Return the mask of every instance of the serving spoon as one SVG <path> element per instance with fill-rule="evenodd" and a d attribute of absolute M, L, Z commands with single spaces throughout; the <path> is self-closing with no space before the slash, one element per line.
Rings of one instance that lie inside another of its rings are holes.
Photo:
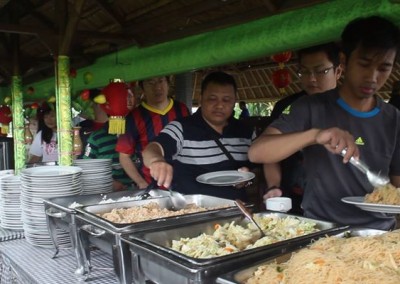
<path fill-rule="evenodd" d="M 241 200 L 237 199 L 236 198 L 235 203 L 236 205 L 245 216 L 247 218 L 254 224 L 259 231 L 260 233 L 260 238 L 265 237 L 265 234 L 261 228 L 256 222 L 253 218 L 252 215 L 247 209 Z"/>
<path fill-rule="evenodd" d="M 180 193 L 176 191 L 172 191 L 172 185 L 168 188 L 170 195 L 170 199 L 175 209 L 178 210 L 185 208 L 187 204 L 186 198 Z"/>
<path fill-rule="evenodd" d="M 389 183 L 389 178 L 385 176 L 383 176 L 378 173 L 371 171 L 367 165 L 361 161 L 356 159 L 352 156 L 349 161 L 350 163 L 366 175 L 368 180 L 372 186 L 376 187 L 380 187 L 385 185 Z M 340 154 L 344 157 L 347 153 L 347 149 L 343 149 Z"/>

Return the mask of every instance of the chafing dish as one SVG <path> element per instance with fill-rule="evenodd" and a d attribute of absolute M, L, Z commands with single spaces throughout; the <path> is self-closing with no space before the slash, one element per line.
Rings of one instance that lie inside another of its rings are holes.
<path fill-rule="evenodd" d="M 285 253 L 283 253 L 277 256 L 266 258 L 259 262 L 248 265 L 243 266 L 239 269 L 222 275 L 217 278 L 216 283 L 225 284 L 238 284 L 245 283 L 252 276 L 259 266 L 274 262 L 281 263 L 288 261 L 291 257 L 293 252 L 297 251 L 301 248 L 295 248 Z M 370 229 L 358 228 L 354 229 L 346 230 L 339 233 L 333 232 L 328 233 L 327 235 L 335 235 L 338 237 L 370 236 L 384 234 L 387 231 Z"/>
<path fill-rule="evenodd" d="M 199 221 L 193 224 L 183 226 L 179 224 L 172 228 L 168 228 L 163 230 L 153 230 L 131 234 L 122 238 L 130 247 L 132 259 L 132 267 L 135 283 L 143 283 L 147 280 L 157 283 L 211 283 L 215 280 L 217 276 L 241 266 L 246 263 L 251 263 L 267 257 L 279 254 L 294 247 L 298 247 L 309 243 L 313 238 L 317 238 L 329 232 L 337 232 L 348 227 L 340 227 L 330 222 L 319 221 L 282 213 L 263 212 L 255 215 L 266 215 L 273 214 L 281 218 L 290 216 L 306 221 L 314 221 L 317 227 L 320 231 L 307 235 L 272 244 L 213 258 L 205 259 L 193 258 L 182 254 L 171 249 L 172 241 L 182 238 L 193 238 L 203 233 L 212 234 L 216 223 L 222 225 L 235 221 L 237 224 L 246 225 L 249 221 L 241 216 L 227 217 L 204 221 Z"/>
<path fill-rule="evenodd" d="M 160 231 L 164 228 L 179 224 L 187 224 L 199 220 L 206 220 L 210 218 L 215 218 L 223 216 L 231 216 L 240 214 L 233 200 L 224 199 L 211 196 L 201 195 L 185 195 L 186 202 L 189 204 L 193 203 L 201 207 L 208 208 L 227 205 L 227 208 L 218 209 L 189 214 L 150 220 L 141 222 L 124 224 L 114 223 L 98 216 L 97 214 L 109 212 L 115 208 L 126 208 L 145 205 L 151 202 L 157 202 L 161 208 L 173 209 L 172 201 L 168 198 L 161 198 L 105 204 L 92 205 L 76 208 L 78 214 L 76 219 L 79 239 L 79 245 L 85 260 L 84 267 L 85 274 L 90 272 L 90 247 L 93 245 L 110 254 L 112 254 L 116 273 L 120 283 L 132 283 L 131 258 L 128 244 L 122 242 L 122 237 L 127 234 L 154 229 Z"/>
<path fill-rule="evenodd" d="M 79 195 L 73 196 L 52 198 L 43 200 L 45 209 L 47 226 L 49 230 L 50 236 L 55 247 L 55 253 L 52 258 L 56 257 L 59 251 L 59 247 L 57 237 L 57 228 L 66 231 L 70 232 L 71 244 L 76 257 L 77 267 L 76 274 L 80 275 L 84 274 L 84 261 L 83 256 L 77 245 L 78 240 L 78 236 L 76 224 L 76 216 L 77 212 L 75 208 L 70 207 L 72 204 L 77 203 L 81 206 L 85 206 L 95 204 L 99 204 L 99 202 L 110 199 L 117 200 L 124 197 L 133 197 L 142 193 L 141 191 L 121 191 L 105 194 Z M 153 197 L 168 196 L 169 193 L 163 190 L 155 190 L 150 191 L 150 195 Z"/>

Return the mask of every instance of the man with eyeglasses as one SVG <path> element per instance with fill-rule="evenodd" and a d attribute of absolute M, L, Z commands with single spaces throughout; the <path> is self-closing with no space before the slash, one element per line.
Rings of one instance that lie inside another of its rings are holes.
<path fill-rule="evenodd" d="M 126 173 L 134 182 L 139 189 L 144 189 L 150 184 L 152 179 L 148 168 L 143 165 L 142 152 L 149 142 L 153 140 L 166 125 L 173 120 L 187 116 L 190 114 L 186 105 L 180 102 L 174 100 L 168 97 L 169 89 L 169 81 L 167 76 L 157 77 L 139 81 L 139 86 L 143 91 L 143 95 L 144 99 L 138 107 L 133 109 L 126 119 L 127 122 L 125 134 L 121 135 L 118 139 L 116 150 L 119 154 L 119 160 L 121 165 Z M 132 154 L 138 157 L 136 164 L 131 159 Z"/>
<path fill-rule="evenodd" d="M 276 103 L 271 115 L 272 120 L 277 119 L 285 110 L 289 111 L 291 105 L 298 99 L 304 96 L 320 93 L 336 88 L 337 84 L 342 72 L 339 62 L 339 47 L 334 43 L 328 43 L 299 50 L 297 53 L 299 67 L 297 73 L 300 80 L 303 91 L 289 96 L 282 99 Z M 292 208 L 291 213 L 298 214 L 302 214 L 301 204 L 305 185 L 305 176 L 303 164 L 303 155 L 300 150 L 279 163 L 264 165 L 264 174 L 267 185 L 265 192 L 264 199 L 272 197 L 281 196 L 283 193 L 292 199 Z"/>
<path fill-rule="evenodd" d="M 395 228 L 396 222 L 394 215 L 362 210 L 356 206 L 342 202 L 342 198 L 354 196 L 363 197 L 374 189 L 364 174 L 349 163 L 351 157 L 363 160 L 371 171 L 390 177 L 390 182 L 396 187 L 400 187 L 400 112 L 393 106 L 384 102 L 377 94 L 390 76 L 400 49 L 400 30 L 393 22 L 378 16 L 354 19 L 347 25 L 342 33 L 342 50 L 340 54 L 340 61 L 346 74 L 340 87 L 323 93 L 301 98 L 292 105 L 290 110 L 269 125 L 262 135 L 257 138 L 249 149 L 249 158 L 254 163 L 276 163 L 303 148 L 307 179 L 302 206 L 306 217 L 359 227 L 387 230 Z M 341 157 L 342 150 L 346 150 L 346 154 Z"/>

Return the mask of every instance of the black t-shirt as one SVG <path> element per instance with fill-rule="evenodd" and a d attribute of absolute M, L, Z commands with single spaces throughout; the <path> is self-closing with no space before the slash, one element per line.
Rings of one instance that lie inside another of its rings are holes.
<path fill-rule="evenodd" d="M 383 175 L 400 176 L 400 112 L 392 106 L 387 104 L 377 97 L 377 107 L 369 112 L 359 112 L 351 108 L 339 97 L 338 90 L 334 89 L 325 93 L 304 97 L 298 100 L 292 105 L 289 113 L 285 113 L 278 119 L 271 123 L 271 127 L 277 128 L 283 133 L 287 133 L 308 130 L 312 128 L 324 129 L 336 127 L 349 131 L 354 137 L 360 151 L 360 158 L 369 166 L 372 171 L 379 172 Z M 308 217 L 331 221 L 342 224 L 355 225 L 378 229 L 390 229 L 395 223 L 395 218 L 391 215 L 364 211 L 353 205 L 341 202 L 341 198 L 349 196 L 363 196 L 373 190 L 365 175 L 350 164 L 343 164 L 341 156 L 330 153 L 322 145 L 313 145 L 303 149 L 307 181 L 302 205 L 306 216 Z"/>

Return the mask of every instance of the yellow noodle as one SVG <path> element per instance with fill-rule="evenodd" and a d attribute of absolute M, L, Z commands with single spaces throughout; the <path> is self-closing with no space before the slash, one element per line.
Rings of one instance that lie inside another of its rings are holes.
<path fill-rule="evenodd" d="M 375 188 L 373 192 L 369 194 L 365 195 L 364 202 L 371 203 L 383 204 L 392 205 L 400 205 L 400 188 L 397 188 L 390 184 L 381 187 Z"/>
<path fill-rule="evenodd" d="M 396 284 L 400 283 L 400 229 L 380 236 L 343 238 L 329 237 L 318 240 L 309 247 L 301 250 L 293 254 L 289 261 L 280 264 L 276 263 L 272 263 L 260 266 L 254 274 L 245 284 L 271 283 L 275 284 L 307 284 L 311 283 L 332 284 L 340 283 L 347 284 L 359 283 L 368 284 Z"/>

